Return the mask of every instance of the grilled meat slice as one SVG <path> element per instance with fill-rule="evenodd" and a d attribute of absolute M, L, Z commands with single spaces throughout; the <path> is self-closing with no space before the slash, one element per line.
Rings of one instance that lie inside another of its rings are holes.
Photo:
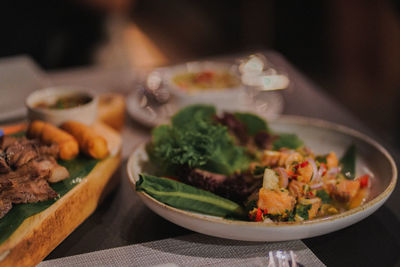
<path fill-rule="evenodd" d="M 1 194 L 0 199 L 5 200 L 9 200 L 13 203 L 30 203 L 48 200 L 57 197 L 57 193 L 50 187 L 46 180 L 42 179 L 31 180 L 29 176 L 21 177 L 17 179 L 12 180 L 12 184 L 13 184 L 11 189 L 6 191 Z"/>
<path fill-rule="evenodd" d="M 0 137 L 0 149 L 5 150 L 8 146 L 13 144 L 17 142 L 18 139 L 14 137 L 10 136 L 4 136 Z"/>
<path fill-rule="evenodd" d="M 32 160 L 26 164 L 17 169 L 17 170 L 6 175 L 8 178 L 13 179 L 17 178 L 21 176 L 30 176 L 31 180 L 39 179 L 43 179 L 47 180 L 52 183 L 60 181 L 65 179 L 69 177 L 69 173 L 67 169 L 63 166 L 59 165 L 55 159 L 51 157 L 41 157 Z"/>
<path fill-rule="evenodd" d="M 38 156 L 38 154 L 35 148 L 32 144 L 24 144 L 20 142 L 16 142 L 16 143 L 9 146 L 5 149 L 7 162 L 9 166 L 15 169 L 27 163 Z"/>
<path fill-rule="evenodd" d="M 29 140 L 25 138 L 19 138 L 12 144 L 8 144 L 5 150 L 5 154 L 6 162 L 11 168 L 16 169 L 22 166 L 32 160 L 36 158 L 44 156 L 57 158 L 58 152 L 59 152 L 59 148 L 57 144 L 47 145 L 40 144 L 40 142 L 35 139 Z"/>
<path fill-rule="evenodd" d="M 11 171 L 11 169 L 6 160 L 5 154 L 1 149 L 0 152 L 0 174 L 5 173 L 7 173 Z"/>
<path fill-rule="evenodd" d="M 12 204 L 11 201 L 7 200 L 4 200 L 0 199 L 0 220 L 7 212 L 8 214 L 8 211 L 12 208 Z"/>
<path fill-rule="evenodd" d="M 2 175 L 0 175 L 0 196 L 2 192 L 7 190 L 11 188 L 12 184 L 10 180 L 6 177 Z"/>
<path fill-rule="evenodd" d="M 63 166 L 59 165 L 55 159 L 51 157 L 45 157 L 41 158 L 35 159 L 26 165 L 26 166 L 31 169 L 33 173 L 35 173 L 42 178 L 44 178 L 48 181 L 52 183 L 58 182 L 65 179 L 69 177 L 69 173 L 67 169 Z"/>
<path fill-rule="evenodd" d="M 48 182 L 53 183 L 55 183 L 63 180 L 69 177 L 69 173 L 67 169 L 64 167 L 57 164 L 51 168 L 51 174 L 49 178 L 48 177 Z"/>
<path fill-rule="evenodd" d="M 57 197 L 57 193 L 49 186 L 48 182 L 57 182 L 69 177 L 69 171 L 64 167 L 59 165 L 56 160 L 59 150 L 58 144 L 48 145 L 44 145 L 35 139 L 30 140 L 25 138 L 16 138 L 5 136 L 0 139 L 0 218 L 4 216 L 12 207 L 12 203 L 29 203 L 48 200 Z"/>
<path fill-rule="evenodd" d="M 59 148 L 58 144 L 54 143 L 50 145 L 48 145 L 40 144 L 38 147 L 38 151 L 41 156 L 45 156 L 52 157 L 55 159 L 57 159 L 59 154 Z"/>

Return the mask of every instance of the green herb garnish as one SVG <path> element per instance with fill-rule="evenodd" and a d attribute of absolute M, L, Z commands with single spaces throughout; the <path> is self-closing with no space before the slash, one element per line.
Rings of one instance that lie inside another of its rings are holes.
<path fill-rule="evenodd" d="M 295 214 L 301 217 L 305 220 L 308 220 L 309 218 L 309 216 L 308 211 L 311 209 L 312 205 L 311 204 L 307 205 L 298 204 L 296 207 Z"/>
<path fill-rule="evenodd" d="M 316 192 L 316 196 L 320 198 L 323 201 L 321 202 L 325 204 L 329 204 L 333 201 L 332 200 L 330 196 L 325 190 L 321 189 Z"/>
<path fill-rule="evenodd" d="M 317 157 L 316 155 L 315 161 L 321 163 L 327 164 L 327 155 L 318 155 Z"/>

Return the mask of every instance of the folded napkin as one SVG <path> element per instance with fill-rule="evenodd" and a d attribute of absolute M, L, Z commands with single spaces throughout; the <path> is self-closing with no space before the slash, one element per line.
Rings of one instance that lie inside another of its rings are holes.
<path fill-rule="evenodd" d="M 100 251 L 62 258 L 45 261 L 39 264 L 38 267 L 79 266 L 172 266 L 267 266 L 268 251 L 285 250 L 293 250 L 297 257 L 298 262 L 306 266 L 325 266 L 305 244 L 299 240 L 294 241 L 265 243 L 257 242 L 248 242 L 223 239 L 197 234 L 188 235 L 156 241 L 109 249 Z"/>

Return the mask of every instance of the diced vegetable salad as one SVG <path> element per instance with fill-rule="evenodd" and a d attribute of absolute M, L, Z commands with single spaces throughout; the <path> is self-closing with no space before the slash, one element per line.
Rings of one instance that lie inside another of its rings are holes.
<path fill-rule="evenodd" d="M 362 204 L 368 196 L 371 180 L 367 173 L 357 177 L 355 173 L 356 149 L 354 145 L 350 146 L 341 158 L 335 152 L 329 151 L 322 155 L 317 155 L 300 140 L 295 133 L 277 133 L 270 130 L 266 121 L 256 115 L 248 113 L 217 113 L 215 107 L 207 105 L 193 105 L 183 109 L 171 118 L 171 125 L 161 125 L 153 130 L 151 142 L 146 147 L 153 169 L 152 174 L 144 173 L 140 174 L 140 179 L 136 186 L 137 191 L 143 191 L 160 201 L 175 208 L 235 219 L 270 223 L 286 221 L 303 221 L 339 213 L 356 207 Z"/>

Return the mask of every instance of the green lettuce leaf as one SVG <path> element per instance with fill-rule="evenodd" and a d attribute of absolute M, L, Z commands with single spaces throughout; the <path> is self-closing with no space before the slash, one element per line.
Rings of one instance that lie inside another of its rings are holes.
<path fill-rule="evenodd" d="M 191 129 L 198 126 L 197 124 L 203 124 L 199 126 L 202 127 L 206 124 L 212 124 L 213 120 L 213 116 L 216 115 L 216 110 L 214 106 L 210 105 L 196 104 L 198 105 L 194 105 L 188 106 L 182 109 L 172 117 L 171 121 L 174 128 L 184 129 L 188 128 Z"/>
<path fill-rule="evenodd" d="M 270 131 L 266 121 L 258 116 L 250 113 L 241 113 L 237 112 L 233 115 L 240 121 L 247 126 L 246 127 L 246 128 L 248 135 L 252 136 L 256 135 L 259 131 L 264 131 L 269 133 Z"/>
<path fill-rule="evenodd" d="M 140 192 L 145 192 L 159 201 L 173 207 L 184 210 L 192 211 L 205 214 L 223 217 L 241 217 L 245 215 L 244 209 L 236 203 L 216 195 L 210 192 L 193 187 L 180 182 L 169 179 L 144 174 L 140 174 L 140 178 L 136 185 L 136 190 Z"/>
<path fill-rule="evenodd" d="M 299 139 L 297 135 L 295 134 L 281 133 L 279 134 L 278 135 L 278 139 L 274 141 L 273 145 L 273 149 L 276 150 L 278 150 L 282 148 L 296 149 L 304 145 L 303 141 Z"/>
<path fill-rule="evenodd" d="M 236 146 L 226 127 L 214 122 L 213 117 L 216 114 L 215 107 L 206 105 L 193 105 L 183 109 L 172 118 L 172 125 L 163 125 L 158 127 L 153 130 L 153 136 L 151 145 L 147 149 L 152 162 L 158 164 L 162 169 L 169 170 L 179 169 L 183 166 L 188 166 L 192 168 L 198 168 L 217 173 L 229 175 L 236 171 L 246 169 L 251 160 L 250 156 L 247 155 L 243 147 Z"/>

